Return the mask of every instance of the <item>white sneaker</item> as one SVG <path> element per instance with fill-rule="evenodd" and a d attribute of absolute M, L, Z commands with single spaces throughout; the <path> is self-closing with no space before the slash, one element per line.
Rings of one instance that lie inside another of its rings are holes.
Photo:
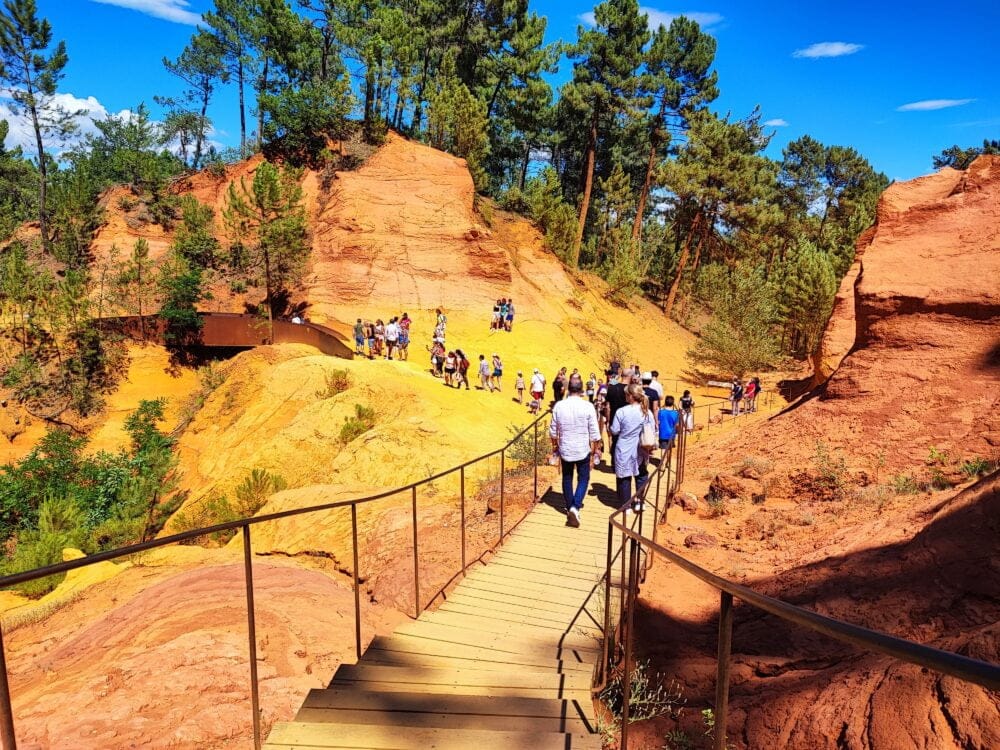
<path fill-rule="evenodd" d="M 575 507 L 571 507 L 567 513 L 567 523 L 570 527 L 577 528 L 580 526 L 579 511 Z"/>

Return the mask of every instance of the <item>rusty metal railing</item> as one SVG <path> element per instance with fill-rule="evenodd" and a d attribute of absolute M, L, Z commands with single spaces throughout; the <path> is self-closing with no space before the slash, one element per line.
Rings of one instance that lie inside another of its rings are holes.
<path fill-rule="evenodd" d="M 307 514 L 344 508 L 351 510 L 355 647 L 357 658 L 362 656 L 362 635 L 359 564 L 358 507 L 403 493 L 410 493 L 414 571 L 414 619 L 418 616 L 478 559 L 503 544 L 527 513 L 513 524 L 507 523 L 504 472 L 507 455 L 519 440 L 531 433 L 532 455 L 530 462 L 533 475 L 533 503 L 539 500 L 538 452 L 539 426 L 552 412 L 546 411 L 513 437 L 501 448 L 414 483 L 366 497 L 277 512 L 204 527 L 19 573 L 0 577 L 0 589 L 166 546 L 192 540 L 202 536 L 232 531 L 241 533 L 244 552 L 252 718 L 255 749 L 259 750 L 262 744 L 254 598 L 251 526 Z M 418 523 L 418 489 L 457 473 L 460 481 L 461 568 L 430 597 L 421 598 Z M 467 534 L 466 469 L 496 456 L 500 456 L 499 510 L 500 518 L 499 533 L 487 550 L 470 562 L 467 553 Z M 0 626 L 0 741 L 4 750 L 16 750 L 15 727 L 2 632 Z"/>
<path fill-rule="evenodd" d="M 640 586 L 653 559 L 661 558 L 720 591 L 716 686 L 714 748 L 725 750 L 726 744 L 734 599 L 787 621 L 865 650 L 878 653 L 996 691 L 1000 689 L 1000 666 L 903 639 L 820 614 L 759 593 L 750 588 L 715 575 L 657 542 L 656 527 L 663 521 L 684 474 L 686 435 L 679 429 L 673 460 L 666 451 L 657 466 L 656 477 L 666 476 L 667 493 L 661 501 L 658 483 L 651 503 L 648 497 L 652 481 L 647 482 L 631 502 L 610 516 L 608 535 L 608 560 L 604 578 L 606 597 L 602 652 L 603 660 L 599 666 L 594 692 L 601 692 L 615 673 L 621 677 L 622 705 L 620 750 L 628 750 L 630 695 L 635 643 L 634 618 Z M 614 565 L 620 565 L 619 595 L 617 617 L 611 618 L 612 571 Z M 651 508 L 654 512 L 652 537 L 644 536 L 642 518 Z M 626 510 L 636 501 L 643 502 L 646 510 L 628 515 Z"/>

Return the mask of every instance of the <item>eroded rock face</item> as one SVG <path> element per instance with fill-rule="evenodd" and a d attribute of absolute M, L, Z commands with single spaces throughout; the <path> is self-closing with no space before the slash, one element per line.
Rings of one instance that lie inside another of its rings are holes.
<path fill-rule="evenodd" d="M 509 255 L 493 240 L 490 230 L 478 222 L 472 209 L 476 190 L 464 160 L 391 134 L 387 143 L 356 172 L 340 173 L 328 196 L 316 205 L 313 221 L 313 273 L 308 283 L 314 316 L 332 316 L 335 307 L 368 302 L 375 298 L 389 309 L 446 306 L 454 309 L 482 304 L 481 298 L 506 296 L 512 279 Z"/>

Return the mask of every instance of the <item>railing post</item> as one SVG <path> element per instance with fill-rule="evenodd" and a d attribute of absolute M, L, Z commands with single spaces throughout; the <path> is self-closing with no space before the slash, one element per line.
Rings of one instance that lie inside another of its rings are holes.
<path fill-rule="evenodd" d="M 252 556 L 250 529 L 249 524 L 244 524 L 242 530 L 244 551 L 245 577 L 248 624 L 248 637 L 250 661 L 251 695 L 253 718 L 254 746 L 256 750 L 260 750 L 262 744 L 258 682 L 254 594 L 253 589 Z"/>
<path fill-rule="evenodd" d="M 461 556 L 462 573 L 464 577 L 467 568 L 466 557 L 466 523 L 465 492 L 465 466 L 460 467 L 460 496 Z"/>
<path fill-rule="evenodd" d="M 357 504 L 351 504 L 352 537 L 353 567 L 353 585 L 355 616 L 355 625 L 356 657 L 359 662 L 362 655 L 361 634 L 360 595 L 358 562 L 359 558 L 358 541 L 357 512 Z"/>
<path fill-rule="evenodd" d="M 2 740 L 4 750 L 16 750 L 16 740 L 12 707 L 5 656 L 5 649 L 3 641 L 2 629 L 0 629 L 0 740 Z"/>
<path fill-rule="evenodd" d="M 539 501 L 538 492 L 538 418 L 534 423 L 534 445 L 532 457 L 534 478 L 533 479 L 534 485 L 533 494 L 534 502 Z"/>
<path fill-rule="evenodd" d="M 638 591 L 638 542 L 634 539 L 630 539 L 629 556 L 629 576 L 627 604 L 628 608 L 625 638 L 622 677 L 622 699 L 621 742 L 618 750 L 627 750 L 628 740 L 629 712 L 631 693 L 631 664 L 634 636 L 633 632 L 634 622 L 634 612 L 636 604 Z"/>
<path fill-rule="evenodd" d="M 606 561 L 605 578 L 604 615 L 603 638 L 601 673 L 601 683 L 605 685 L 610 659 L 610 648 L 611 594 L 611 582 L 613 558 L 614 528 L 609 519 L 608 526 L 607 557 Z"/>
<path fill-rule="evenodd" d="M 500 529 L 499 544 L 503 545 L 504 533 L 505 496 L 505 449 L 502 449 L 500 456 Z"/>
<path fill-rule="evenodd" d="M 419 618 L 421 612 L 420 603 L 419 560 L 418 562 L 418 537 L 417 514 L 417 489 L 414 485 L 412 488 L 412 511 L 413 533 L 413 552 L 414 574 L 415 608 L 415 619 Z"/>
<path fill-rule="evenodd" d="M 733 618 L 733 596 L 729 593 L 722 590 L 720 600 L 720 612 L 717 668 L 715 726 L 714 746 L 715 750 L 726 750 L 726 736 L 729 692 L 730 661 Z"/>

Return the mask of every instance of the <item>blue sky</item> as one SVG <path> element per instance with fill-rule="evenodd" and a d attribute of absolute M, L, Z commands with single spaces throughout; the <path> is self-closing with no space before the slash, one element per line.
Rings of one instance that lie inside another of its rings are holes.
<path fill-rule="evenodd" d="M 698 6 L 652 1 L 645 7 L 654 25 L 682 13 L 696 19 L 719 40 L 716 61 L 721 93 L 713 108 L 740 118 L 758 104 L 775 135 L 768 153 L 777 158 L 784 144 L 806 133 L 827 144 L 852 146 L 892 179 L 908 179 L 931 171 L 931 157 L 950 144 L 977 145 L 985 138 L 1000 138 L 1000 42 L 1000 4 L 994 0 L 957 0 L 945 6 L 915 1 L 800 3 L 699 2 Z M 100 115 L 130 109 L 143 100 L 157 113 L 153 94 L 179 94 L 180 84 L 162 69 L 163 56 L 176 57 L 192 33 L 194 19 L 212 5 L 211 0 L 38 0 L 39 12 L 53 23 L 55 38 L 66 40 L 70 59 L 62 87 L 69 103 Z M 549 19 L 548 39 L 572 41 L 594 3 L 560 0 L 532 0 L 532 9 Z M 229 146 L 239 141 L 235 91 L 222 91 L 210 112 L 216 126 L 215 140 Z M 558 84 L 571 74 L 566 62 L 552 83 Z"/>

